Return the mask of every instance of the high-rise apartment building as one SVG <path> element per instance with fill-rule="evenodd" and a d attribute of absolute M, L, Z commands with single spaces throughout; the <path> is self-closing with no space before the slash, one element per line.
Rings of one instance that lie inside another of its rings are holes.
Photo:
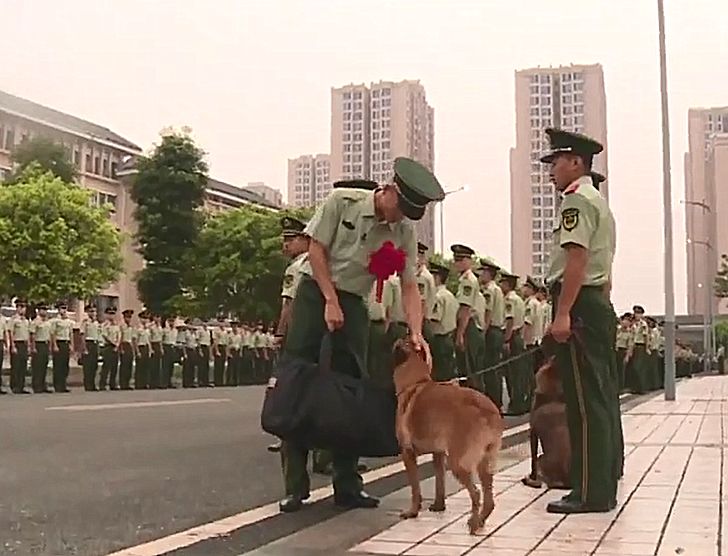
<path fill-rule="evenodd" d="M 712 295 L 712 285 L 722 254 L 728 253 L 728 189 L 724 186 L 728 181 L 728 106 L 716 108 L 700 109 L 690 109 L 688 113 L 688 151 L 685 155 L 685 209 L 687 244 L 687 289 L 689 314 L 705 314 L 711 300 L 713 312 L 728 313 L 728 306 L 724 299 L 722 303 Z"/>
<path fill-rule="evenodd" d="M 430 169 L 434 170 L 434 110 L 427 102 L 425 90 L 420 81 L 409 81 L 372 83 L 368 86 L 363 84 L 332 88 L 331 95 L 331 165 L 332 181 L 358 178 L 371 179 L 381 183 L 391 180 L 393 160 L 402 155 L 418 161 Z M 429 245 L 434 246 L 434 208 L 429 206 L 422 220 L 417 223 L 418 239 Z"/>
<path fill-rule="evenodd" d="M 288 160 L 288 204 L 295 207 L 306 206 L 314 206 L 322 202 L 331 190 L 330 165 L 330 156 L 326 154 L 319 154 L 315 155 L 304 155 Z"/>
<path fill-rule="evenodd" d="M 281 192 L 277 189 L 267 185 L 263 182 L 249 182 L 245 188 L 245 189 L 254 193 L 260 196 L 273 206 L 282 207 L 283 201 Z"/>
<path fill-rule="evenodd" d="M 530 275 L 541 278 L 547 270 L 552 231 L 557 227 L 559 197 L 550 181 L 549 167 L 538 160 L 550 148 L 545 129 L 552 127 L 585 134 L 604 144 L 604 151 L 595 158 L 593 169 L 607 176 L 607 159 L 606 99 L 603 72 L 600 64 L 589 65 L 575 65 L 521 70 L 515 72 L 516 128 L 516 145 L 510 153 L 511 197 L 511 263 L 513 272 L 522 276 Z M 601 185 L 601 190 L 608 196 L 608 181 Z"/>

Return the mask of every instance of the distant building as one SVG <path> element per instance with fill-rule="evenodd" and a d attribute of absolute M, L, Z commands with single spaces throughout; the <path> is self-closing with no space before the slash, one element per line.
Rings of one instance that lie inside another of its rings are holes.
<path fill-rule="evenodd" d="M 282 194 L 279 190 L 269 186 L 262 182 L 249 182 L 245 188 L 247 190 L 259 195 L 271 204 L 278 207 L 282 207 L 283 203 Z"/>
<path fill-rule="evenodd" d="M 549 148 L 549 142 L 544 130 L 551 127 L 582 133 L 594 138 L 604 145 L 604 151 L 595 158 L 594 169 L 608 177 L 607 167 L 608 157 L 606 117 L 606 99 L 602 65 L 576 65 L 520 70 L 515 73 L 516 128 L 516 145 L 510 152 L 511 195 L 511 266 L 514 273 L 542 278 L 547 270 L 552 230 L 556 227 L 559 198 L 550 182 L 549 167 L 538 160 Z M 608 180 L 600 188 L 608 198 Z"/>
<path fill-rule="evenodd" d="M 93 203 L 100 205 L 106 204 L 112 207 L 110 218 L 125 237 L 122 247 L 123 269 L 118 281 L 101 291 L 96 301 L 101 310 L 108 306 L 138 311 L 141 307 L 134 278 L 137 272 L 143 268 L 144 261 L 135 250 L 133 239 L 137 226 L 134 217 L 135 206 L 130 196 L 128 177 L 135 173 L 134 162 L 142 153 L 141 147 L 104 127 L 4 92 L 0 91 L 0 181 L 12 170 L 11 153 L 15 146 L 35 136 L 47 137 L 66 147 L 69 157 L 75 166 L 80 184 L 93 192 Z M 211 179 L 206 192 L 205 207 L 209 210 L 223 210 L 247 204 L 254 204 L 272 209 L 278 208 L 255 193 Z M 83 303 L 73 304 L 77 314 L 82 315 Z"/>
<path fill-rule="evenodd" d="M 330 156 L 326 154 L 318 154 L 314 155 L 302 155 L 294 159 L 288 159 L 288 204 L 293 207 L 307 207 L 314 206 L 323 201 L 331 190 L 332 184 L 330 173 Z"/>

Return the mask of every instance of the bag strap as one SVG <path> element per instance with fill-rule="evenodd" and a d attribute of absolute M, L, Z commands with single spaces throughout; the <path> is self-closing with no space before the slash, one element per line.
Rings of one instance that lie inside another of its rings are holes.
<path fill-rule="evenodd" d="M 327 372 L 331 371 L 333 354 L 333 338 L 332 340 L 333 333 L 327 332 L 324 336 L 321 343 L 319 358 L 319 370 L 322 372 Z"/>

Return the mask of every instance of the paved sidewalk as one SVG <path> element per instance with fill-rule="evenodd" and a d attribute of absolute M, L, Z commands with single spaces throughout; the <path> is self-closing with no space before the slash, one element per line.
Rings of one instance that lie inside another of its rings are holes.
<path fill-rule="evenodd" d="M 709 376 L 679 383 L 676 402 L 664 402 L 661 393 L 623 414 L 627 459 L 624 479 L 620 483 L 617 510 L 604 514 L 562 516 L 545 513 L 546 504 L 563 496 L 563 491 L 534 490 L 521 485 L 520 480 L 529 470 L 530 462 L 525 460 L 495 475 L 496 507 L 481 536 L 469 536 L 466 529 L 470 503 L 464 490 L 448 497 L 448 510 L 442 515 L 423 513 L 415 520 L 401 522 L 350 549 L 349 554 L 375 554 L 425 556 L 485 555 L 502 556 L 594 555 L 603 556 L 665 556 L 669 555 L 720 556 L 724 553 L 722 536 L 727 529 L 726 503 L 728 496 L 723 491 L 728 469 L 724 469 L 728 431 L 728 376 Z M 432 495 L 426 486 L 423 493 Z"/>

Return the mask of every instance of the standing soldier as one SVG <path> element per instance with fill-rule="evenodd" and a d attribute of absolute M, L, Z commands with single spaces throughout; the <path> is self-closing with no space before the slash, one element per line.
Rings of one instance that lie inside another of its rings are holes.
<path fill-rule="evenodd" d="M 46 379 L 49 360 L 49 354 L 51 334 L 51 323 L 47 318 L 47 305 L 42 303 L 37 305 L 37 314 L 35 319 L 30 323 L 29 328 L 31 363 L 31 380 L 32 388 L 34 393 L 50 393 L 51 391 L 47 386 Z"/>
<path fill-rule="evenodd" d="M 138 390 L 149 388 L 150 376 L 151 333 L 148 320 L 149 316 L 149 312 L 143 311 L 139 313 L 139 321 L 138 325 L 134 330 L 133 345 L 136 358 L 135 364 L 134 381 L 134 388 Z"/>
<path fill-rule="evenodd" d="M 212 347 L 214 358 L 214 383 L 217 388 L 225 385 L 224 377 L 225 371 L 225 364 L 227 356 L 228 334 L 224 315 L 220 314 L 217 318 L 217 325 L 213 330 L 213 347 Z"/>
<path fill-rule="evenodd" d="M 227 374 L 226 385 L 231 386 L 237 386 L 240 384 L 241 364 L 242 359 L 241 354 L 244 339 L 243 332 L 240 327 L 240 322 L 234 319 L 231 323 L 231 330 L 228 341 L 227 350 Z"/>
<path fill-rule="evenodd" d="M 109 307 L 105 309 L 106 319 L 101 328 L 101 333 L 104 343 L 102 361 L 102 367 L 99 387 L 100 391 L 106 389 L 108 380 L 109 390 L 117 390 L 117 376 L 119 364 L 119 348 L 121 336 L 120 328 L 116 321 L 116 315 L 117 311 L 115 307 Z"/>
<path fill-rule="evenodd" d="M 9 322 L 9 339 L 11 355 L 11 368 L 10 387 L 12 392 L 18 394 L 29 394 L 30 392 L 25 389 L 25 378 L 27 371 L 28 364 L 29 334 L 29 322 L 26 316 L 26 310 L 27 308 L 25 299 L 16 299 L 15 303 L 16 309 L 16 313 Z"/>
<path fill-rule="evenodd" d="M 197 382 L 198 387 L 210 387 L 210 366 L 211 346 L 212 340 L 210 330 L 205 322 L 199 322 L 195 329 L 199 349 L 198 351 Z"/>
<path fill-rule="evenodd" d="M 520 415 L 528 412 L 529 408 L 528 402 L 530 383 L 530 368 L 528 363 L 522 355 L 524 351 L 523 328 L 525 320 L 525 303 L 516 292 L 518 276 L 502 271 L 500 285 L 504 294 L 505 306 L 505 317 L 504 350 L 506 357 L 513 359 L 508 365 L 506 380 L 509 397 L 508 415 Z"/>
<path fill-rule="evenodd" d="M 480 291 L 478 279 L 472 269 L 474 250 L 466 245 L 455 244 L 451 246 L 455 268 L 460 273 L 456 298 L 459 304 L 458 315 L 458 327 L 456 333 L 456 357 L 459 374 L 471 377 L 479 370 L 483 368 L 485 346 L 483 333 L 478 329 L 474 314 L 477 308 L 478 298 Z"/>
<path fill-rule="evenodd" d="M 505 322 L 505 302 L 503 292 L 496 282 L 497 273 L 501 269 L 497 264 L 488 258 L 483 258 L 481 262 L 479 281 L 486 305 L 485 322 L 484 326 L 485 330 L 484 368 L 488 369 L 498 364 L 502 359 Z M 485 392 L 502 412 L 503 400 L 503 375 L 501 370 L 484 372 L 484 378 Z"/>
<path fill-rule="evenodd" d="M 425 244 L 418 241 L 417 281 L 418 287 L 422 301 L 423 327 L 423 334 L 426 340 L 429 344 L 431 337 L 431 325 L 436 297 L 436 289 L 433 276 L 427 266 L 427 252 L 430 248 Z"/>
<path fill-rule="evenodd" d="M 121 390 L 131 390 L 132 369 L 133 365 L 135 352 L 133 344 L 134 338 L 134 328 L 132 324 L 132 318 L 135 311 L 127 309 L 122 312 L 123 321 L 120 328 L 119 365 L 119 380 Z"/>
<path fill-rule="evenodd" d="M 589 174 L 594 156 L 604 148 L 599 143 L 583 135 L 548 128 L 552 151 L 541 159 L 551 165 L 551 174 L 556 190 L 564 195 L 560 210 L 560 226 L 555 232 L 547 279 L 554 299 L 554 316 L 550 331 L 556 343 L 556 356 L 562 379 L 571 444 L 571 462 L 572 492 L 560 500 L 548 504 L 547 512 L 565 514 L 611 511 L 616 505 L 617 482 L 620 472 L 620 421 L 616 380 L 613 371 L 616 318 L 609 297 L 613 260 L 616 244 L 615 222 L 606 200 L 593 185 Z"/>
<path fill-rule="evenodd" d="M 97 317 L 97 307 L 93 304 L 89 304 L 86 309 L 87 316 L 81 324 L 80 331 L 80 336 L 84 382 L 84 387 L 85 391 L 97 391 L 96 384 L 96 377 L 98 369 L 98 361 L 99 353 L 98 349 L 101 336 L 101 327 Z"/>
<path fill-rule="evenodd" d="M 630 344 L 631 348 L 628 354 L 629 364 L 626 371 L 626 383 L 629 389 L 634 393 L 639 394 L 643 394 L 647 392 L 649 388 L 649 327 L 644 317 L 644 308 L 636 304 L 633 308 L 633 314 L 632 337 Z"/>
<path fill-rule="evenodd" d="M 155 314 L 152 318 L 152 322 L 149 327 L 151 351 L 149 363 L 149 389 L 158 389 L 161 385 L 163 354 L 163 338 L 164 332 L 160 315 Z"/>
<path fill-rule="evenodd" d="M 8 319 L 4 315 L 0 314 L 0 395 L 4 395 L 8 393 L 3 389 L 3 378 L 2 380 L 3 372 L 4 358 L 7 348 L 9 342 L 8 337 L 9 333 L 8 328 Z"/>
<path fill-rule="evenodd" d="M 647 321 L 649 329 L 649 334 L 647 344 L 649 350 L 649 354 L 648 358 L 649 362 L 648 386 L 650 390 L 656 390 L 660 388 L 659 367 L 660 332 L 655 319 L 651 317 L 647 317 Z"/>
<path fill-rule="evenodd" d="M 163 330 L 162 337 L 162 373 L 160 386 L 164 389 L 171 388 L 175 388 L 173 379 L 175 364 L 178 358 L 177 349 L 178 331 L 176 327 L 176 319 L 173 314 L 166 319 L 166 325 Z"/>
<path fill-rule="evenodd" d="M 385 327 L 386 333 L 385 356 L 385 368 L 382 377 L 384 386 L 393 386 L 393 347 L 396 341 L 407 336 L 407 327 L 402 299 L 401 281 L 397 275 L 392 275 L 383 285 L 382 304 L 385 310 Z"/>
<path fill-rule="evenodd" d="M 539 343 L 539 332 L 541 328 L 541 316 L 540 303 L 535 295 L 539 286 L 535 282 L 532 277 L 528 276 L 522 287 L 522 293 L 525 298 L 525 308 L 523 332 L 523 337 L 526 350 L 531 351 L 532 355 L 527 358 L 526 362 L 528 375 L 524 369 L 524 381 L 527 386 L 527 405 L 531 407 L 531 395 L 534 385 L 534 380 L 535 374 L 541 363 L 540 350 L 537 350 Z"/>
<path fill-rule="evenodd" d="M 457 315 L 459 304 L 453 293 L 449 291 L 446 285 L 449 274 L 449 268 L 431 262 L 430 266 L 436 288 L 435 305 L 432 312 L 431 327 L 432 333 L 431 348 L 433 363 L 433 373 L 436 380 L 444 381 L 454 379 L 456 375 L 454 367 L 455 362 L 454 345 L 454 335 L 457 328 Z"/>
<path fill-rule="evenodd" d="M 60 302 L 57 304 L 58 312 L 58 316 L 51 321 L 51 347 L 53 355 L 53 385 L 56 393 L 68 393 L 67 382 L 70 370 L 71 344 L 74 324 L 67 314 L 67 302 Z"/>
<path fill-rule="evenodd" d="M 183 375 L 183 388 L 195 388 L 195 371 L 198 364 L 199 356 L 199 347 L 197 339 L 197 335 L 190 319 L 186 319 L 183 330 L 184 338 L 184 352 Z"/>
<path fill-rule="evenodd" d="M 617 363 L 618 381 L 618 391 L 621 393 L 624 388 L 625 382 L 625 371 L 628 361 L 628 355 L 630 351 L 633 338 L 632 329 L 632 317 L 631 313 L 626 313 L 621 316 L 616 338 Z"/>

